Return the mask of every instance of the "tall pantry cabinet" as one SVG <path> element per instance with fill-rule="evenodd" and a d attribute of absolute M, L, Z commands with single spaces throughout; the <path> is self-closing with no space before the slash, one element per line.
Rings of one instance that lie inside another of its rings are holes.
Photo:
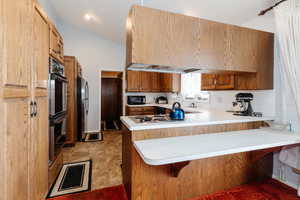
<path fill-rule="evenodd" d="M 0 122 L 0 188 L 1 200 L 40 200 L 45 198 L 48 188 L 48 96 L 47 91 L 48 69 L 49 39 L 49 28 L 47 19 L 34 0 L 19 0 L 15 1 L 7 0 L 0 0 L 0 93 L 0 111 L 1 115 Z"/>

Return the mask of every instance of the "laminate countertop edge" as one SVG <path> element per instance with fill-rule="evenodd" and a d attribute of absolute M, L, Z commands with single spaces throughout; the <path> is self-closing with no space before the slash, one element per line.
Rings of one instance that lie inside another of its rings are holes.
<path fill-rule="evenodd" d="M 292 133 L 285 131 L 278 131 L 267 128 L 258 129 L 241 131 L 226 132 L 213 134 L 206 134 L 190 136 L 185 136 L 168 138 L 144 140 L 134 142 L 134 146 L 138 153 L 146 164 L 155 166 L 195 160 L 208 158 L 232 154 L 252 151 L 284 146 L 296 144 L 300 144 L 300 134 Z"/>
<path fill-rule="evenodd" d="M 194 126 L 217 125 L 235 123 L 245 123 L 249 122 L 268 121 L 272 121 L 276 119 L 275 117 L 271 116 L 256 117 L 246 116 L 236 116 L 232 113 L 218 110 L 189 108 L 195 112 L 195 113 L 186 114 L 186 119 L 183 121 L 172 121 L 151 123 L 147 122 L 143 123 L 136 123 L 129 117 L 133 116 L 123 116 L 120 118 L 123 124 L 131 131 L 142 130 L 168 128 L 173 128 Z"/>

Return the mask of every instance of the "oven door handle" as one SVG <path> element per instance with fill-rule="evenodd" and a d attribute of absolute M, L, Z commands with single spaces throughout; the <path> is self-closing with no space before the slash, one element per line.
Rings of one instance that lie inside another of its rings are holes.
<path fill-rule="evenodd" d="M 58 80 L 62 82 L 68 83 L 68 80 L 64 77 L 60 75 L 53 73 L 51 75 L 51 80 Z"/>
<path fill-rule="evenodd" d="M 58 124 L 64 121 L 66 117 L 64 116 L 66 115 L 63 115 L 59 117 L 54 119 L 50 119 L 50 125 L 53 125 Z"/>

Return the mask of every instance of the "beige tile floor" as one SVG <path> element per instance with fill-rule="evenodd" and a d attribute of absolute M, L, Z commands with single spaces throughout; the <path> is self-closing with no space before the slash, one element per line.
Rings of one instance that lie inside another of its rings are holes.
<path fill-rule="evenodd" d="M 122 160 L 122 136 L 120 132 L 107 132 L 103 134 L 105 140 L 97 142 L 78 143 L 73 147 L 65 148 L 63 149 L 64 163 L 76 162 L 81 161 L 92 159 L 92 180 L 91 189 L 94 190 L 112 186 L 122 184 L 121 164 Z"/>

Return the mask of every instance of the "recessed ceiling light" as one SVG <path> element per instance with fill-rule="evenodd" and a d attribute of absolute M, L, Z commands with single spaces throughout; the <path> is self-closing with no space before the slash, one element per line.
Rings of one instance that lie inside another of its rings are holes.
<path fill-rule="evenodd" d="M 87 13 L 87 14 L 84 15 L 85 20 L 89 21 L 93 18 L 92 17 L 91 15 Z"/>

